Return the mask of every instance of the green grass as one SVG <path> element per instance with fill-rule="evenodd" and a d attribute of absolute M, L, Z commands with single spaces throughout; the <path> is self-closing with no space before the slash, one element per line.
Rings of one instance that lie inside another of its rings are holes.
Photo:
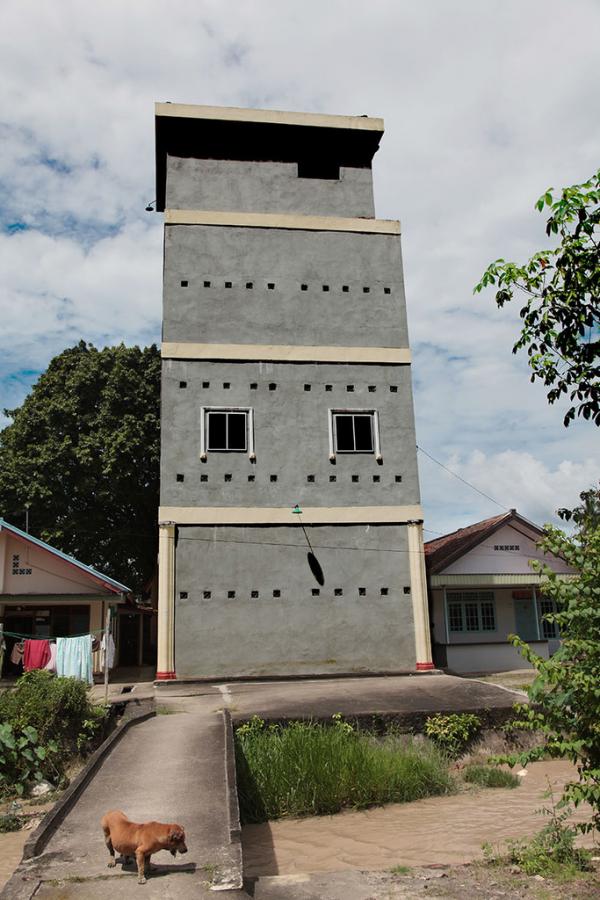
<path fill-rule="evenodd" d="M 14 814 L 6 814 L 4 815 L 0 815 L 0 833 L 13 832 L 21 830 L 24 820 L 22 817 Z"/>
<path fill-rule="evenodd" d="M 258 718 L 236 730 L 236 763 L 242 824 L 257 823 L 288 816 L 325 815 L 335 813 L 347 807 L 358 809 L 385 803 L 410 801 L 429 796 L 451 793 L 456 787 L 448 771 L 448 760 L 429 743 L 416 744 L 394 736 L 376 739 L 368 734 L 358 732 L 335 716 L 333 726 L 292 721 L 286 727 L 272 726 L 266 728 Z"/>
<path fill-rule="evenodd" d="M 394 875 L 405 875 L 410 874 L 411 870 L 409 866 L 403 865 L 396 865 L 390 869 L 390 873 Z"/>
<path fill-rule="evenodd" d="M 519 786 L 520 780 L 516 775 L 503 769 L 491 766 L 473 764 L 468 766 L 464 769 L 463 776 L 464 780 L 468 783 L 488 788 L 515 788 Z"/>

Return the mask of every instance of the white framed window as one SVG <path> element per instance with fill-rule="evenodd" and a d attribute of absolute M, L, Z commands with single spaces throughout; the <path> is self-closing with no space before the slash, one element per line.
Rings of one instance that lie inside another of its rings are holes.
<path fill-rule="evenodd" d="M 457 633 L 489 632 L 496 630 L 494 591 L 467 591 L 465 592 L 448 592 L 446 598 L 448 628 L 450 632 Z"/>
<path fill-rule="evenodd" d="M 252 408 L 229 407 L 201 407 L 200 430 L 200 454 L 202 459 L 206 459 L 208 453 L 215 452 L 236 453 L 247 453 L 250 459 L 255 459 L 254 432 L 254 412 Z"/>
<path fill-rule="evenodd" d="M 557 609 L 555 601 L 549 598 L 539 597 L 539 615 L 543 640 L 553 640 L 559 638 L 559 631 L 557 623 L 548 621 L 545 617 L 548 614 L 556 613 Z"/>
<path fill-rule="evenodd" d="M 382 460 L 379 430 L 379 419 L 377 410 L 371 409 L 329 409 L 329 458 L 334 460 L 337 454 L 374 454 L 377 460 Z"/>

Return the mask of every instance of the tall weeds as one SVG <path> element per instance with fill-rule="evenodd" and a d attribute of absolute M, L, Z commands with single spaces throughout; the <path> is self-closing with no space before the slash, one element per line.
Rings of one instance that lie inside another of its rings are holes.
<path fill-rule="evenodd" d="M 361 808 L 391 802 L 405 802 L 428 796 L 449 793 L 455 789 L 448 771 L 448 762 L 442 754 L 427 743 L 416 744 L 396 736 L 377 739 L 367 734 L 358 732 L 335 716 L 333 726 L 293 721 L 285 727 L 273 726 L 266 728 L 259 718 L 237 729 L 236 736 L 236 759 L 241 818 L 243 824 L 262 822 L 286 816 L 322 815 L 335 813 L 346 807 Z"/>

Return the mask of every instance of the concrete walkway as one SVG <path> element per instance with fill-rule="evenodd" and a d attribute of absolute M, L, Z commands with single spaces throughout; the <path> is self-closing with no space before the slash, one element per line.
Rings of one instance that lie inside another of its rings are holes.
<path fill-rule="evenodd" d="M 238 887 L 241 868 L 241 845 L 230 843 L 221 694 L 218 690 L 206 688 L 203 696 L 186 703 L 167 699 L 161 702 L 162 714 L 132 727 L 112 751 L 39 857 L 22 866 L 5 891 L 11 897 L 61 898 L 66 897 L 129 897 L 138 887 L 135 866 L 107 868 L 108 856 L 100 826 L 101 816 L 110 809 L 121 808 L 134 821 L 156 820 L 180 822 L 186 830 L 188 854 L 174 858 L 163 851 L 152 858 L 156 871 L 139 890 L 145 898 L 180 898 L 209 896 L 211 881 L 224 889 Z"/>
<path fill-rule="evenodd" d="M 347 715 L 421 715 L 440 710 L 509 709 L 518 696 L 497 686 L 441 675 L 408 677 L 353 678 L 289 682 L 233 683 L 225 685 L 173 685 L 155 690 L 159 716 L 132 727 L 111 752 L 40 856 L 20 866 L 1 896 L 12 900 L 80 898 L 129 898 L 135 891 L 147 898 L 210 897 L 209 888 L 230 889 L 228 897 L 247 897 L 238 887 L 241 868 L 241 844 L 230 841 L 224 735 L 222 709 L 228 706 L 234 718 L 246 718 L 255 713 L 265 718 L 328 717 L 337 712 Z M 134 869 L 107 869 L 108 856 L 99 823 L 104 812 L 119 807 L 134 821 L 157 820 L 181 822 L 186 831 L 189 854 L 174 860 L 164 851 L 153 857 L 157 870 L 139 890 Z"/>

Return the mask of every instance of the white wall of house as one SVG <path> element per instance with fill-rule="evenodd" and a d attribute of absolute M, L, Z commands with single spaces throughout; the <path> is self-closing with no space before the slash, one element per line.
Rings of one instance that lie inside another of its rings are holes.
<path fill-rule="evenodd" d="M 553 556 L 541 553 L 536 544 L 537 537 L 533 533 L 527 534 L 525 530 L 518 529 L 511 525 L 506 525 L 443 570 L 443 574 L 455 575 L 466 574 L 498 574 L 502 573 L 521 574 L 532 574 L 533 570 L 529 564 L 532 559 L 542 560 L 556 572 L 570 573 L 574 571 L 561 560 Z M 518 547 L 518 550 L 501 548 Z"/>
<path fill-rule="evenodd" d="M 104 590 L 102 586 L 83 571 L 45 550 L 16 538 L 6 531 L 1 531 L 0 536 L 0 594 L 14 595 L 23 594 L 29 595 L 88 594 L 96 595 Z"/>
<path fill-rule="evenodd" d="M 531 668 L 530 664 L 524 659 L 512 645 L 506 643 L 502 644 L 485 644 L 454 646 L 450 645 L 447 649 L 447 666 L 449 670 L 459 673 L 474 673 L 497 672 Z M 537 642 L 532 645 L 536 652 L 544 658 L 548 659 L 548 645 L 544 642 Z"/>

